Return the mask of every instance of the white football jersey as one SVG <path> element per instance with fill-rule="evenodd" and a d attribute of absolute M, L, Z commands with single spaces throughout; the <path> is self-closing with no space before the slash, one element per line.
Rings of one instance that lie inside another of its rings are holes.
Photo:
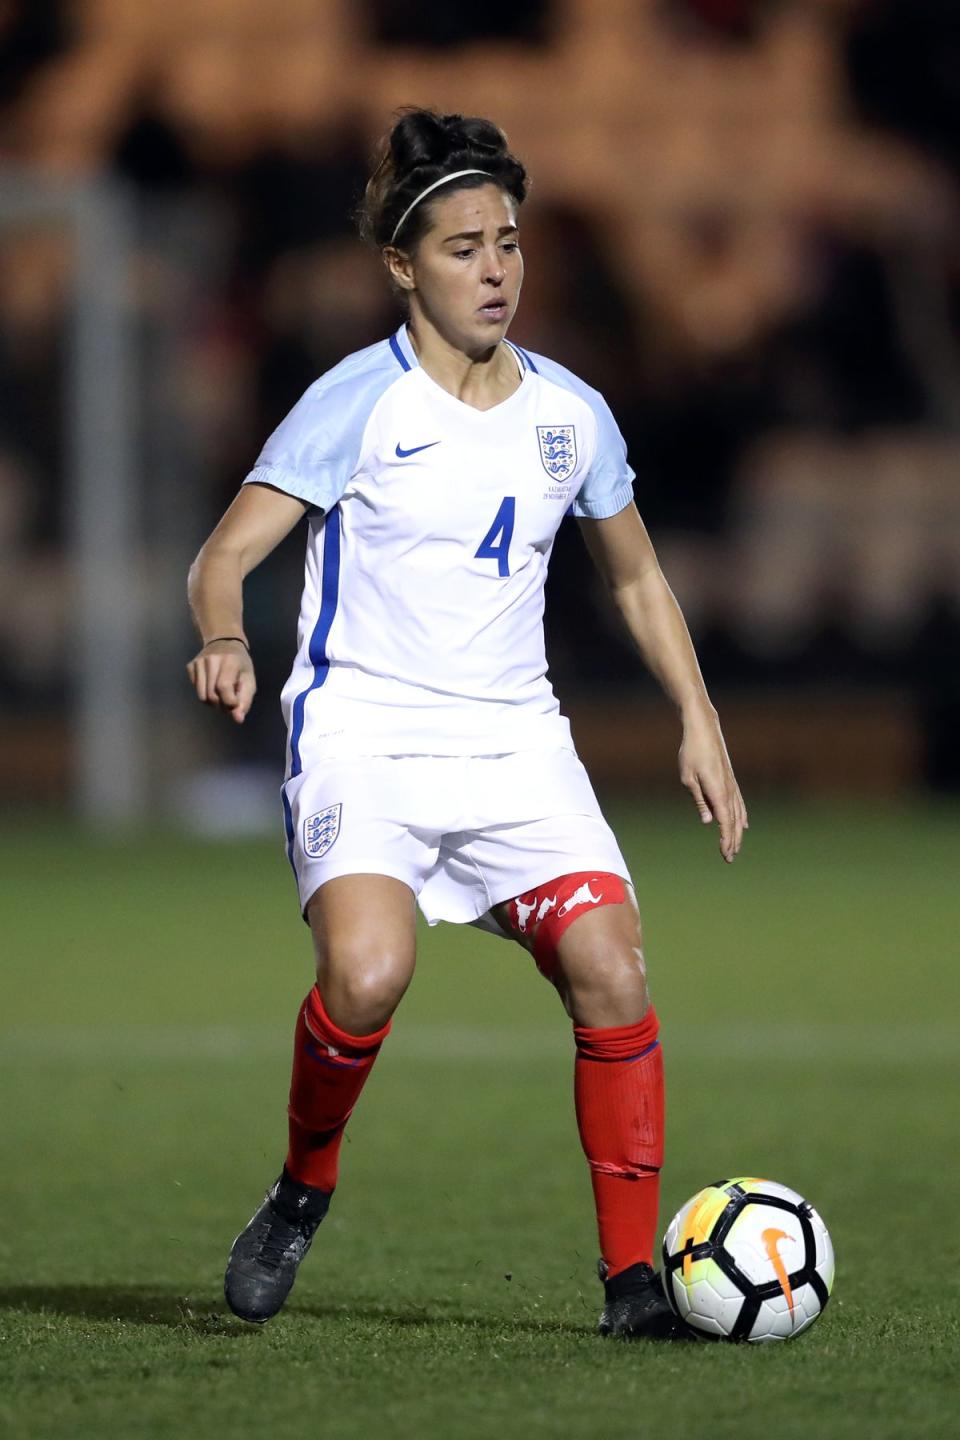
<path fill-rule="evenodd" d="M 494 408 L 481 412 L 450 395 L 420 368 L 404 326 L 389 339 L 352 355 L 314 383 L 270 438 L 245 483 L 267 484 L 309 503 L 306 571 L 295 664 L 281 696 L 289 733 L 288 778 L 309 769 L 312 761 L 345 755 L 490 755 L 528 749 L 572 748 L 569 730 L 547 678 L 542 622 L 546 569 L 557 529 L 566 513 L 603 519 L 617 513 L 632 500 L 632 479 L 622 438 L 603 398 L 559 365 L 512 346 L 522 376 L 518 389 Z"/>

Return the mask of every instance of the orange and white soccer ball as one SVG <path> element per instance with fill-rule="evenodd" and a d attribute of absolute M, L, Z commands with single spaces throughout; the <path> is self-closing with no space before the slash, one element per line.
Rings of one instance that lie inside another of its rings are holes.
<path fill-rule="evenodd" d="M 712 1183 L 692 1197 L 668 1225 L 663 1244 L 663 1279 L 668 1298 L 678 1317 L 705 1336 L 755 1342 L 788 1340 L 808 1329 L 826 1306 L 834 1280 L 834 1252 L 829 1234 L 817 1211 L 798 1193 L 773 1181 L 744 1177 Z"/>

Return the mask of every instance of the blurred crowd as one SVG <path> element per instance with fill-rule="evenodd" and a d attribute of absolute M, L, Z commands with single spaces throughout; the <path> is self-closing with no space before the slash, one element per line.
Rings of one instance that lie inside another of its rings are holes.
<path fill-rule="evenodd" d="M 960 705 L 953 676 L 960 626 L 960 12 L 953 0 L 519 0 L 506 7 L 456 7 L 443 0 L 288 0 L 281 18 L 262 0 L 173 0 L 152 18 L 133 0 L 0 0 L 0 142 L 3 170 L 67 179 L 109 175 L 135 195 L 140 228 L 135 299 L 143 331 L 162 331 L 171 292 L 179 296 L 174 389 L 162 402 L 189 439 L 193 530 L 199 537 L 229 500 L 264 438 L 309 383 L 346 353 L 385 336 L 398 322 L 377 258 L 359 246 L 351 220 L 375 140 L 400 102 L 490 114 L 506 126 L 535 182 L 522 225 L 527 278 L 514 338 L 567 364 L 606 394 L 629 443 L 640 508 L 691 621 L 713 686 L 831 683 L 910 689 L 927 715 L 930 778 L 958 782 L 951 736 Z M 60 408 L 72 260 L 68 235 L 0 225 L 0 693 L 11 706 L 57 704 L 63 680 L 71 576 L 63 557 L 65 444 Z M 572 525 L 557 539 L 547 632 L 553 672 L 564 689 L 616 686 L 624 677 L 624 644 L 607 612 L 584 607 L 581 543 Z M 251 611 L 264 685 L 283 679 L 293 642 L 287 601 Z M 268 593 L 294 595 L 301 553 L 287 550 Z M 273 718 L 243 740 L 251 748 L 273 742 Z"/>

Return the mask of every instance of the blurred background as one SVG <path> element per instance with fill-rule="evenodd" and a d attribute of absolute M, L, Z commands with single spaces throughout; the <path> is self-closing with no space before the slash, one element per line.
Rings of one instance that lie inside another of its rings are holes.
<path fill-rule="evenodd" d="M 953 0 L 512 0 L 511 6 L 456 6 L 442 0 L 0 0 L 0 799 L 14 806 L 66 807 L 103 826 L 173 821 L 212 831 L 276 829 L 284 747 L 277 695 L 293 655 L 304 538 L 298 531 L 247 584 L 247 625 L 262 687 L 259 702 L 239 732 L 192 701 L 182 667 L 195 648 L 184 595 L 187 566 L 273 428 L 316 375 L 398 324 L 377 257 L 361 247 L 350 222 L 375 143 L 399 105 L 423 104 L 496 118 L 534 177 L 522 224 L 527 280 L 513 338 L 568 365 L 610 399 L 638 474 L 637 501 L 687 615 L 748 796 L 900 795 L 960 788 L 960 244 L 960 12 Z M 548 599 L 548 646 L 554 681 L 598 785 L 675 786 L 676 720 L 630 656 L 570 522 L 558 537 Z"/>
<path fill-rule="evenodd" d="M 960 1259 L 942 1196 L 959 1191 L 957 1081 L 960 665 L 960 0 L 124 0 L 0 0 L 0 1186 L 7 1223 L 0 1238 L 0 1432 L 14 1440 L 300 1436 L 308 1413 L 333 1437 L 637 1437 L 647 1414 L 670 1414 L 673 1436 L 937 1438 L 955 1433 Z M 676 778 L 677 718 L 623 641 L 572 521 L 561 526 L 549 580 L 547 638 L 553 678 L 637 884 L 667 1051 L 670 1136 L 661 1220 L 717 1174 L 774 1175 L 809 1196 L 830 1224 L 839 1258 L 837 1298 L 794 1362 L 711 1349 L 677 1401 L 678 1357 L 596 1351 L 593 1210 L 569 1100 L 570 1034 L 553 997 L 518 950 L 462 926 L 420 927 L 417 977 L 352 1125 L 331 1237 L 276 1332 L 243 1336 L 221 1313 L 225 1249 L 280 1160 L 291 1023 L 310 973 L 309 946 L 281 850 L 284 737 L 277 696 L 293 657 L 305 538 L 299 529 L 248 581 L 245 613 L 262 693 L 242 729 L 195 701 L 183 670 L 195 647 L 185 596 L 187 567 L 274 427 L 316 375 L 399 324 L 377 256 L 363 249 L 349 220 L 375 146 L 400 105 L 491 115 L 503 126 L 534 179 L 522 220 L 527 279 L 513 337 L 567 365 L 606 394 L 630 445 L 639 506 L 690 622 L 754 821 L 741 862 L 725 868 Z M 891 1298 L 890 1255 L 910 1256 L 910 1282 Z"/>

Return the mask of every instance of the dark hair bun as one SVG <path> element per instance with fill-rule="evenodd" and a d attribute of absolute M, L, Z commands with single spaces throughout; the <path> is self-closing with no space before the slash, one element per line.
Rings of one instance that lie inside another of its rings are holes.
<path fill-rule="evenodd" d="M 442 115 L 429 110 L 413 109 L 402 112 L 380 148 L 378 163 L 368 183 L 359 212 L 361 234 L 379 246 L 390 244 L 399 219 L 424 189 L 447 174 L 469 169 L 483 170 L 487 174 L 465 176 L 455 184 L 454 189 L 475 187 L 493 179 L 520 205 L 527 194 L 527 174 L 521 162 L 511 154 L 505 134 L 490 120 L 456 114 Z M 429 221 L 429 198 L 409 215 L 396 241 L 411 248 L 427 229 Z"/>

